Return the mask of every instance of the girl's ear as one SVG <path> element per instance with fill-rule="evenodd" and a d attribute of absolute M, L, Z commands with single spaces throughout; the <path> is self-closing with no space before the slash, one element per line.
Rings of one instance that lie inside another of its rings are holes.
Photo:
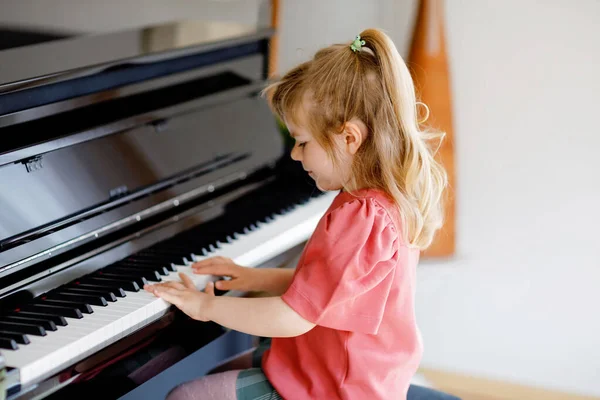
<path fill-rule="evenodd" d="M 348 152 L 352 155 L 356 154 L 366 137 L 367 131 L 366 127 L 362 121 L 356 119 L 352 119 L 345 124 L 343 134 L 344 145 Z"/>

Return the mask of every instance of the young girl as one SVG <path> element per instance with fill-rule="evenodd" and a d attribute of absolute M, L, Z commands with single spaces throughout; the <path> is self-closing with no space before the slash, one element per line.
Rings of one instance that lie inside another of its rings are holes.
<path fill-rule="evenodd" d="M 231 280 L 217 282 L 217 289 L 257 290 L 270 292 L 273 297 L 253 298 L 215 297 L 212 283 L 202 292 L 196 290 L 190 279 L 182 275 L 182 283 L 173 282 L 146 286 L 148 290 L 170 302 L 194 319 L 215 322 L 226 327 L 253 335 L 273 338 L 271 346 L 264 354 L 260 368 L 211 375 L 180 386 L 171 392 L 168 399 L 405 399 L 410 381 L 420 362 L 422 346 L 414 311 L 415 273 L 420 251 L 428 246 L 442 222 L 441 199 L 446 183 L 446 173 L 435 160 L 427 142 L 436 135 L 420 130 L 413 82 L 406 66 L 389 37 L 374 28 L 362 32 L 351 44 L 335 45 L 320 50 L 313 59 L 294 68 L 279 81 L 266 89 L 267 98 L 274 112 L 284 121 L 296 143 L 291 153 L 323 191 L 341 191 L 321 220 L 306 246 L 295 270 L 243 268 L 224 258 L 209 259 L 193 265 L 195 273 L 231 276 Z"/>

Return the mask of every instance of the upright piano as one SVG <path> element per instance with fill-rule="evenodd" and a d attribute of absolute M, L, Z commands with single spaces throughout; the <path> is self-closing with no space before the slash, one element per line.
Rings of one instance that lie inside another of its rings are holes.
<path fill-rule="evenodd" d="M 204 23 L 194 24 L 197 34 L 180 35 L 182 24 L 175 23 L 95 36 L 81 36 L 0 51 L 0 364 L 0 398 L 17 399 L 48 398 L 161 398 L 177 382 L 167 377 L 193 378 L 249 347 L 245 336 L 210 323 L 191 321 L 173 307 L 141 289 L 144 283 L 177 280 L 179 271 L 190 275 L 200 290 L 214 277 L 191 275 L 190 265 L 200 259 L 223 255 L 246 267 L 278 266 L 297 253 L 332 200 L 333 193 L 320 193 L 298 164 L 289 159 L 285 137 L 260 92 L 266 84 L 271 30 Z"/>

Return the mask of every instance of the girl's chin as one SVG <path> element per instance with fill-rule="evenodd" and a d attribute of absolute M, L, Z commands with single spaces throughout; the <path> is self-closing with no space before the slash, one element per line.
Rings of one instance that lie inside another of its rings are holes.
<path fill-rule="evenodd" d="M 319 181 L 317 177 L 311 173 L 309 173 L 309 175 L 313 180 L 314 181 L 317 188 L 321 191 L 327 191 L 327 189 L 325 189 Z"/>
<path fill-rule="evenodd" d="M 313 179 L 315 182 L 316 187 L 321 191 L 323 192 L 330 191 L 334 191 L 339 190 L 342 188 L 340 187 L 333 187 L 332 185 L 324 184 L 313 178 Z"/>

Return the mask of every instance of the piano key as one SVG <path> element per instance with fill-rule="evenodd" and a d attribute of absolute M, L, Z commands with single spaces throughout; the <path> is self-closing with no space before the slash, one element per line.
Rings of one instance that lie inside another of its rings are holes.
<path fill-rule="evenodd" d="M 17 350 L 18 346 L 15 340 L 10 338 L 2 337 L 0 335 L 0 349 L 4 349 Z"/>
<path fill-rule="evenodd" d="M 154 254 L 149 254 L 139 253 L 134 256 L 124 259 L 130 261 L 142 261 L 158 263 L 159 265 L 168 264 L 172 263 L 185 265 L 188 260 L 183 257 L 165 257 Z"/>
<path fill-rule="evenodd" d="M 107 306 L 108 304 L 105 298 L 101 296 L 97 295 L 87 295 L 75 293 L 63 292 L 58 292 L 56 293 L 49 293 L 45 295 L 46 298 L 52 300 L 62 300 L 73 301 L 83 303 L 87 303 L 91 305 L 102 306 Z"/>
<path fill-rule="evenodd" d="M 64 286 L 60 288 L 59 287 L 60 293 L 70 293 L 88 295 L 95 295 L 99 296 L 103 298 L 109 302 L 113 302 L 118 301 L 114 293 L 107 290 L 99 289 L 87 289 L 71 287 Z"/>
<path fill-rule="evenodd" d="M 41 336 L 45 336 L 46 332 L 44 328 L 40 325 L 32 324 L 28 323 L 14 322 L 0 322 L 0 330 L 2 330 L 14 332 Z"/>
<path fill-rule="evenodd" d="M 119 287 L 126 291 L 135 292 L 139 291 L 140 289 L 139 285 L 135 282 L 131 280 L 120 279 L 114 278 L 106 278 L 94 277 L 90 276 L 80 280 L 81 283 L 88 284 L 111 285 L 115 287 Z"/>
<path fill-rule="evenodd" d="M 5 315 L 0 318 L 3 321 L 16 322 L 20 322 L 33 324 L 41 326 L 48 331 L 56 331 L 57 329 L 56 325 L 53 321 L 44 319 L 40 319 L 29 317 L 21 316 Z"/>
<path fill-rule="evenodd" d="M 106 279 L 122 280 L 130 282 L 134 282 L 141 288 L 146 284 L 148 284 L 148 280 L 142 276 L 138 276 L 134 274 L 122 274 L 110 272 L 106 272 L 101 270 L 90 276 L 95 277 Z"/>
<path fill-rule="evenodd" d="M 113 276 L 132 277 L 145 278 L 147 281 L 160 282 L 161 280 L 160 274 L 156 271 L 152 270 L 130 270 L 123 268 L 124 269 L 112 267 L 109 269 L 105 268 L 102 272 L 102 276 Z"/>
<path fill-rule="evenodd" d="M 93 313 L 93 310 L 89 304 L 75 301 L 76 300 L 60 300 L 50 299 L 42 297 L 42 298 L 35 300 L 33 304 L 37 305 L 38 304 L 44 304 L 69 307 L 75 308 L 85 314 L 89 314 Z"/>
<path fill-rule="evenodd" d="M 9 338 L 16 341 L 16 343 L 26 345 L 30 343 L 30 341 L 28 337 L 24 334 L 15 332 L 5 331 L 0 330 L 0 337 L 7 338 Z"/>
<path fill-rule="evenodd" d="M 27 304 L 20 307 L 21 310 L 34 312 L 39 313 L 50 313 L 58 315 L 65 317 L 78 318 L 83 318 L 81 311 L 79 309 L 70 307 L 45 304 Z"/>
<path fill-rule="evenodd" d="M 233 259 L 236 264 L 253 267 L 262 263 L 301 242 L 308 238 L 316 226 L 323 213 L 331 203 L 337 193 L 330 192 L 311 200 L 308 204 L 297 206 L 293 212 L 277 216 L 272 223 L 257 223 L 255 230 L 239 235 L 239 239 L 234 243 L 223 243 L 221 248 L 209 256 L 222 255 Z M 198 260 L 207 258 L 200 254 L 196 254 L 193 259 Z"/>
<path fill-rule="evenodd" d="M 149 260 L 138 260 L 134 261 L 127 259 L 126 260 L 119 262 L 127 265 L 144 267 L 155 268 L 163 267 L 171 272 L 175 272 L 176 268 L 174 263 L 166 263 L 159 261 L 153 260 L 155 261 Z"/>
<path fill-rule="evenodd" d="M 57 314 L 38 312 L 19 311 L 15 311 L 7 315 L 22 316 L 30 317 L 45 320 L 52 321 L 55 325 L 62 326 L 66 326 L 67 322 L 63 316 Z"/>
<path fill-rule="evenodd" d="M 138 257 L 143 257 L 147 256 L 149 258 L 163 260 L 178 261 L 183 258 L 187 258 L 189 255 L 189 250 L 182 249 L 178 250 L 168 247 L 155 247 L 147 249 L 141 252 L 136 255 Z"/>
<path fill-rule="evenodd" d="M 133 271 L 155 271 L 160 275 L 165 276 L 169 274 L 169 270 L 166 267 L 162 266 L 150 267 L 152 266 L 143 266 L 134 264 L 124 263 L 119 263 L 110 268 L 122 270 Z"/>
<path fill-rule="evenodd" d="M 99 282 L 87 283 L 83 283 L 79 281 L 67 286 L 69 288 L 77 289 L 104 290 L 108 290 L 116 296 L 122 298 L 127 296 L 127 295 L 123 288 L 116 284 L 105 283 L 101 281 Z"/>

